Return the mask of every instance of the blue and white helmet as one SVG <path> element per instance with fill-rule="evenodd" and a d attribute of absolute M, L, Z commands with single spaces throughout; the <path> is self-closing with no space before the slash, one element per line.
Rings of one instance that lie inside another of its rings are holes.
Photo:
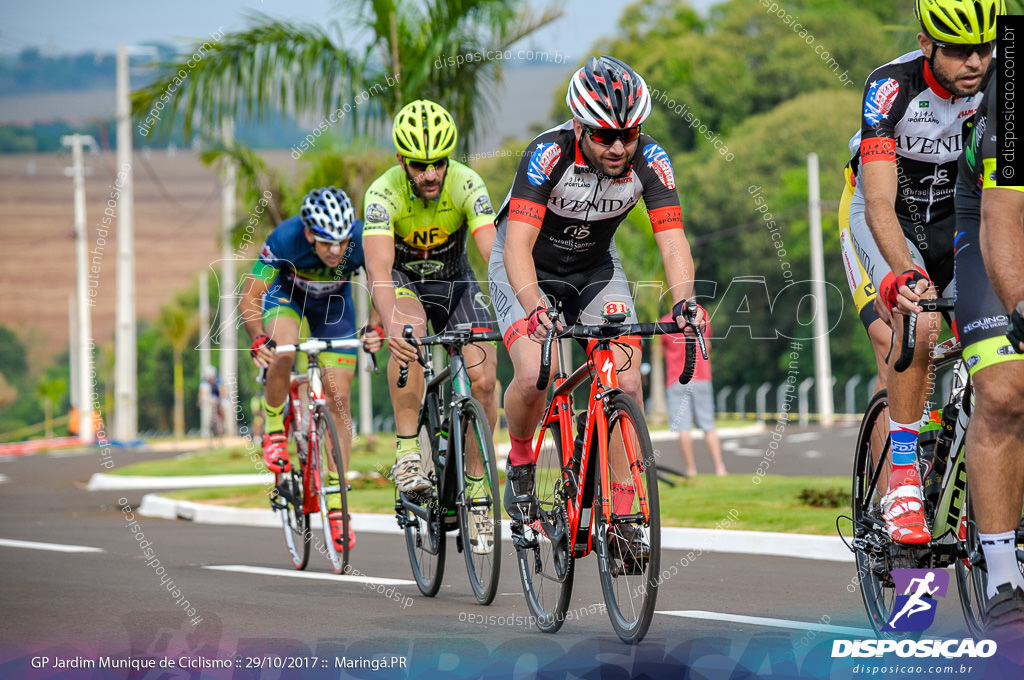
<path fill-rule="evenodd" d="M 344 191 L 331 186 L 325 188 L 312 190 L 303 199 L 300 215 L 303 223 L 312 233 L 315 239 L 324 241 L 337 242 L 348 239 L 351 235 L 356 219 L 352 202 Z"/>

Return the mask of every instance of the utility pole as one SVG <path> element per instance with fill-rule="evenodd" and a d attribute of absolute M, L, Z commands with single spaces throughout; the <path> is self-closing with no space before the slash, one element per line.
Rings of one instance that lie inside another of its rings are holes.
<path fill-rule="evenodd" d="M 94 442 L 93 406 L 93 385 L 90 381 L 90 371 L 93 366 L 91 320 L 87 275 L 88 265 L 86 222 L 86 203 L 83 158 L 83 146 L 87 144 L 95 147 L 96 141 L 90 136 L 74 134 L 61 137 L 61 144 L 72 148 L 72 167 L 69 174 L 73 177 L 74 195 L 74 222 L 76 238 L 77 278 L 77 328 L 78 332 L 77 347 L 79 354 L 77 362 L 78 375 L 77 379 L 79 415 L 79 440 L 88 445 Z"/>
<path fill-rule="evenodd" d="M 117 176 L 120 182 L 118 199 L 117 262 L 115 353 L 115 377 L 114 440 L 127 444 L 138 440 L 137 384 L 137 358 L 134 253 L 132 141 L 128 51 L 124 43 L 119 43 L 117 53 L 116 102 L 117 128 Z"/>
<path fill-rule="evenodd" d="M 201 385 L 205 378 L 206 367 L 211 365 L 210 328 L 209 287 L 209 276 L 206 270 L 199 273 L 199 329 L 200 337 L 199 360 Z M 201 436 L 204 440 L 211 438 L 211 427 L 213 412 L 209 399 L 203 398 L 200 403 L 200 424 Z"/>
<path fill-rule="evenodd" d="M 235 223 L 236 201 L 237 167 L 233 161 L 225 160 L 222 194 L 222 230 L 221 234 L 222 260 L 222 278 L 220 339 L 221 347 L 220 371 L 223 389 L 236 401 L 239 397 L 237 370 L 237 323 L 236 272 L 231 233 Z M 225 435 L 234 436 L 238 433 L 234 400 L 224 417 L 225 425 Z M 234 137 L 234 120 L 225 116 L 222 120 L 222 140 L 225 146 L 232 146 Z"/>
<path fill-rule="evenodd" d="M 817 154 L 812 152 L 808 156 L 809 208 L 809 231 L 810 237 L 812 289 L 815 307 L 813 326 L 814 334 L 815 379 L 817 408 L 822 428 L 832 428 L 834 421 L 834 411 L 832 391 L 832 378 L 828 338 L 827 309 L 825 294 L 824 263 L 822 236 L 820 192 L 818 158 Z"/>

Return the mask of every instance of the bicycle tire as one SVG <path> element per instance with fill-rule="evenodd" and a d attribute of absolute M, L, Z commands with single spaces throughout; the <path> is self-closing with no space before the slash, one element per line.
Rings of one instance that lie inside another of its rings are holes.
<path fill-rule="evenodd" d="M 887 390 L 882 390 L 872 397 L 862 419 L 856 443 L 852 494 L 853 540 L 857 573 L 856 579 L 872 626 L 878 635 L 889 638 L 917 638 L 921 632 L 898 632 L 883 630 L 891 616 L 897 593 L 891 574 L 892 569 L 918 567 L 917 562 L 907 550 L 893 543 L 884 530 L 880 501 L 887 488 L 891 462 L 889 458 L 889 424 Z M 876 483 L 872 486 L 871 481 L 877 474 Z M 875 470 L 880 463 L 882 470 Z"/>
<path fill-rule="evenodd" d="M 464 483 L 468 483 L 469 455 L 480 457 L 483 464 L 486 493 L 486 504 L 474 504 L 471 509 L 469 498 L 458 499 L 459 522 L 464 556 L 471 586 L 478 603 L 484 605 L 490 604 L 496 596 L 500 573 L 501 551 L 501 534 L 500 507 L 498 497 L 498 479 L 492 433 L 484 408 L 476 399 L 470 398 L 460 404 L 461 427 L 460 444 L 462 448 Z M 481 546 L 482 553 L 472 541 L 473 509 L 484 515 L 492 531 L 488 546 Z"/>
<path fill-rule="evenodd" d="M 634 496 L 629 512 L 614 515 L 638 518 L 610 525 L 601 510 L 602 483 L 597 484 L 594 509 L 598 568 L 605 601 L 613 628 L 621 640 L 629 645 L 639 643 L 645 636 L 653 618 L 661 578 L 660 565 L 660 514 L 655 457 L 643 413 L 633 398 L 621 392 L 613 398 L 608 407 L 609 456 L 621 447 L 629 461 L 630 477 L 617 479 L 612 469 L 600 470 L 600 475 L 608 475 L 610 484 L 621 484 L 634 487 Z M 647 504 L 647 522 L 641 519 L 644 515 L 641 501 L 644 497 Z M 646 544 L 647 558 L 642 555 Z"/>
<path fill-rule="evenodd" d="M 967 528 L 963 546 L 968 557 L 955 561 L 955 567 L 959 599 L 966 623 L 971 635 L 980 640 L 985 638 L 984 605 L 987 600 L 986 592 L 987 584 L 987 571 L 984 565 L 983 554 L 974 517 L 970 488 L 968 485 L 966 502 L 967 510 Z"/>
<path fill-rule="evenodd" d="M 286 551 L 293 568 L 297 570 L 304 570 L 308 564 L 312 535 L 310 527 L 311 513 L 303 513 L 303 486 L 300 472 L 293 463 L 290 471 L 283 473 L 275 473 L 275 500 L 272 500 L 272 507 L 280 514 Z M 299 461 L 298 456 L 293 454 L 291 461 Z"/>
<path fill-rule="evenodd" d="M 325 553 L 335 573 L 342 574 L 348 571 L 350 549 L 347 541 L 343 541 L 342 549 L 338 550 L 331 535 L 327 505 L 329 468 L 327 464 L 328 457 L 333 461 L 339 477 L 338 491 L 342 515 L 343 536 L 348 536 L 350 529 L 350 516 L 347 499 L 347 481 L 337 429 L 331 411 L 325 405 L 316 405 L 312 416 L 316 425 L 316 450 L 311 451 L 310 461 L 315 458 L 314 469 L 318 474 L 317 488 L 324 539 L 326 546 Z"/>
<path fill-rule="evenodd" d="M 429 491 L 416 494 L 403 494 L 404 499 L 417 504 L 426 511 L 429 519 L 423 519 L 408 509 L 404 509 L 403 525 L 408 556 L 417 587 L 425 597 L 434 597 L 439 592 L 444 572 L 447 544 L 443 527 L 444 516 L 440 510 L 438 500 L 438 474 L 435 468 L 433 451 L 437 439 L 431 436 L 428 424 L 421 423 L 419 435 L 424 473 L 433 485 Z"/>
<path fill-rule="evenodd" d="M 513 535 L 517 556 L 520 578 L 528 607 L 539 630 L 548 633 L 556 633 L 564 622 L 573 586 L 575 561 L 572 552 L 568 532 L 567 501 L 563 494 L 562 459 L 559 427 L 547 427 L 536 465 L 535 492 L 538 503 L 538 517 L 528 524 L 519 523 Z"/>

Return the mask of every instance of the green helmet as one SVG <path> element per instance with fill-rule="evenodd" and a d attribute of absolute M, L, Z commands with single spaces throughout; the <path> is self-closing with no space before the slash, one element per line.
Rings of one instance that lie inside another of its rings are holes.
<path fill-rule="evenodd" d="M 441 106 L 429 100 L 416 100 L 403 107 L 396 115 L 393 128 L 393 141 L 398 152 L 405 158 L 421 161 L 430 161 L 449 156 L 454 149 L 457 139 L 457 132 L 455 124 L 449 112 Z"/>
<path fill-rule="evenodd" d="M 921 24 L 924 32 L 935 41 L 954 44 L 978 44 L 996 40 L 996 17 L 1006 13 L 1006 0 L 915 0 L 915 13 Z"/>

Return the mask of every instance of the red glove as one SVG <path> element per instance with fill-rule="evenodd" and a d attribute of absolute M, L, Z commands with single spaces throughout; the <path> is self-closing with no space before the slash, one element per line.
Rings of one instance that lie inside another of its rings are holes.
<path fill-rule="evenodd" d="M 539 314 L 542 313 L 547 312 L 547 308 L 539 305 L 528 317 L 526 332 L 527 330 L 527 336 L 533 336 L 535 332 L 540 325 Z"/>
<path fill-rule="evenodd" d="M 931 282 L 927 275 L 917 269 L 908 270 L 897 276 L 894 272 L 889 272 L 882 281 L 880 293 L 883 300 L 890 309 L 895 309 L 898 305 L 898 301 L 899 289 L 904 285 L 913 290 L 917 281 L 924 280 Z"/>
<path fill-rule="evenodd" d="M 276 346 L 276 342 L 265 334 L 261 334 L 253 340 L 250 351 L 252 358 L 255 359 L 258 354 L 260 349 L 265 345 L 270 349 L 274 349 Z"/>

